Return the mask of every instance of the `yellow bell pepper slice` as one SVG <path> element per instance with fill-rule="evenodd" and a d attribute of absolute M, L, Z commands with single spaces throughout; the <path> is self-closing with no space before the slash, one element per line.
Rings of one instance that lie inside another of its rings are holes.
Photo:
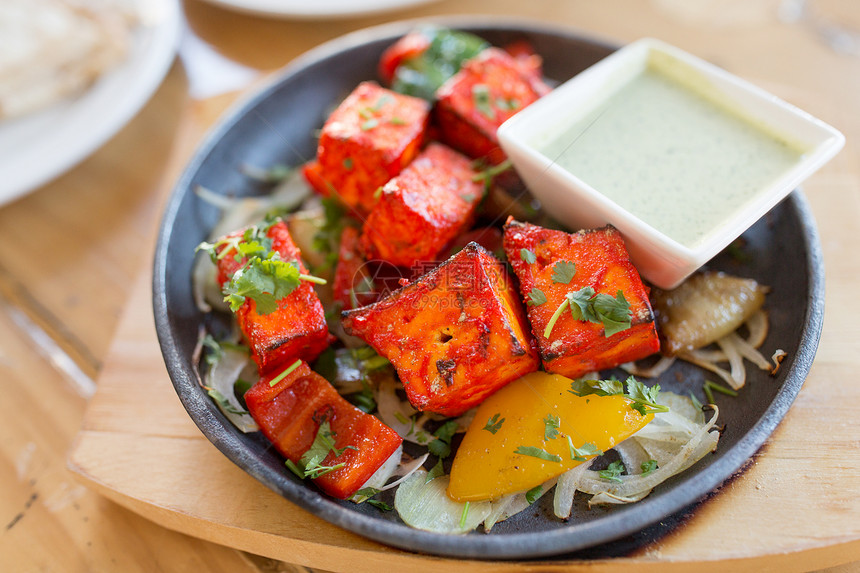
<path fill-rule="evenodd" d="M 534 372 L 514 381 L 491 396 L 481 404 L 457 451 L 453 462 L 447 494 L 452 499 L 460 502 L 496 499 L 509 494 L 527 491 L 573 468 L 594 455 L 578 455 L 571 450 L 571 445 L 582 452 L 592 446 L 597 450 L 606 451 L 635 433 L 653 419 L 653 414 L 643 415 L 630 407 L 631 401 L 621 395 L 605 396 L 590 395 L 581 397 L 570 392 L 572 380 L 563 376 L 541 372 Z"/>

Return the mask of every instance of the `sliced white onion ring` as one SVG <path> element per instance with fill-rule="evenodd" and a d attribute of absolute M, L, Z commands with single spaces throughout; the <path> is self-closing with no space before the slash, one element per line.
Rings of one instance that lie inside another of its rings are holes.
<path fill-rule="evenodd" d="M 395 508 L 403 521 L 414 528 L 443 534 L 463 534 L 472 531 L 490 515 L 491 503 L 487 501 L 481 502 L 460 503 L 450 499 L 446 492 L 449 481 L 448 476 L 441 476 L 426 482 L 427 472 L 423 468 L 410 475 L 397 489 L 395 496 Z"/>

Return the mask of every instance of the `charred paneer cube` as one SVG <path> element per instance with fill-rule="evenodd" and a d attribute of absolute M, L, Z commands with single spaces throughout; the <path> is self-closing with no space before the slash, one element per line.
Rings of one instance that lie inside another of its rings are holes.
<path fill-rule="evenodd" d="M 485 158 L 495 165 L 504 161 L 505 156 L 499 145 L 496 131 L 502 123 L 549 91 L 549 87 L 529 68 L 519 59 L 498 48 L 487 48 L 477 56 L 465 62 L 460 70 L 437 90 L 437 101 L 434 112 L 439 129 L 441 141 L 473 158 Z"/>
<path fill-rule="evenodd" d="M 371 305 L 343 313 L 343 324 L 347 333 L 357 336 L 369 344 L 381 355 L 389 359 L 396 370 L 412 405 L 419 410 L 435 412 L 448 416 L 458 415 L 481 402 L 487 396 L 512 381 L 538 368 L 539 360 L 514 284 L 504 265 L 476 243 L 471 244 L 434 269 Z"/>
<path fill-rule="evenodd" d="M 429 103 L 422 99 L 397 93 L 384 88 L 373 82 L 363 82 L 333 111 L 322 128 L 318 144 L 316 160 L 305 166 L 304 174 L 316 191 L 325 196 L 336 195 L 347 205 L 360 213 L 368 213 L 376 202 L 377 190 L 412 161 L 423 145 L 429 117 Z"/>
<path fill-rule="evenodd" d="M 659 342 L 647 289 L 629 258 L 626 248 L 618 231 L 610 226 L 599 229 L 567 233 L 509 219 L 504 228 L 504 250 L 519 281 L 520 291 L 528 309 L 528 317 L 539 347 L 545 370 L 574 378 L 588 372 L 614 367 L 622 363 L 639 359 L 659 351 Z"/>
<path fill-rule="evenodd" d="M 264 377 L 245 393 L 245 399 L 249 412 L 258 424 L 262 432 L 278 451 L 292 463 L 292 468 L 303 477 L 309 477 L 326 493 L 340 499 L 350 498 L 398 448 L 403 441 L 394 431 L 375 417 L 360 410 L 345 400 L 326 379 L 310 369 L 306 362 L 288 365 L 282 372 Z M 315 445 L 319 451 L 315 456 L 304 456 Z"/>
<path fill-rule="evenodd" d="M 295 277 L 308 272 L 284 222 L 279 220 L 267 226 L 249 228 L 232 233 L 215 243 L 215 259 L 217 267 L 217 279 L 222 289 L 235 285 L 232 290 L 239 292 L 234 313 L 238 324 L 251 350 L 251 354 L 261 373 L 265 374 L 297 359 L 313 360 L 329 345 L 329 335 L 322 305 L 310 282 Z M 286 284 L 293 284 L 292 290 L 283 296 L 278 295 L 289 289 Z M 281 282 L 283 270 L 289 276 Z M 294 268 L 285 268 L 284 263 Z"/>
<path fill-rule="evenodd" d="M 483 184 L 478 178 L 469 158 L 442 144 L 431 143 L 411 164 L 384 186 L 379 200 L 364 223 L 361 244 L 367 257 L 386 261 L 396 266 L 411 267 L 421 261 L 433 261 L 452 241 L 472 224 L 477 206 L 483 195 Z"/>

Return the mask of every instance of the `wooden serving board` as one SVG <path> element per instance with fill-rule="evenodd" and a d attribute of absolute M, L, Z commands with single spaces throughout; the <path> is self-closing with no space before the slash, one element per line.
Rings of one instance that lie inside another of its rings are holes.
<path fill-rule="evenodd" d="M 860 384 L 856 384 L 857 322 L 852 313 L 828 312 L 818 356 L 802 391 L 777 431 L 746 467 L 667 534 L 620 557 L 593 559 L 565 556 L 539 561 L 473 561 L 425 556 L 388 547 L 336 527 L 287 502 L 230 462 L 200 433 L 179 402 L 162 362 L 153 323 L 150 294 L 150 275 L 147 268 L 137 281 L 70 456 L 68 465 L 85 485 L 126 507 L 170 529 L 263 556 L 330 571 L 371 572 L 399 570 L 438 572 L 440 565 L 463 571 L 521 571 L 588 567 L 589 571 L 669 570 L 726 571 L 805 571 L 860 560 L 860 434 L 852 420 L 860 400 Z M 851 210 L 840 209 L 838 195 L 858 186 L 856 179 L 819 176 L 819 187 L 810 193 L 816 216 L 833 221 L 822 229 L 825 258 L 836 263 L 828 269 L 828 308 L 847 306 L 856 278 L 856 253 L 851 257 L 837 256 L 851 245 L 829 239 L 830 229 L 850 224 Z"/>

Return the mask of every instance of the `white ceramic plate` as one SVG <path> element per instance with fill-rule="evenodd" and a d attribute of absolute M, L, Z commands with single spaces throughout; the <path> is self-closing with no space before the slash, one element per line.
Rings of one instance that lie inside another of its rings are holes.
<path fill-rule="evenodd" d="M 166 74 L 175 56 L 181 28 L 180 10 L 177 0 L 142 0 L 143 21 L 136 31 L 128 58 L 120 65 L 107 73 L 82 95 L 59 103 L 42 111 L 0 123 L 0 205 L 7 203 L 57 177 L 90 155 L 126 124 L 150 98 Z"/>
<path fill-rule="evenodd" d="M 437 0 L 279 0 L 208 0 L 209 2 L 227 8 L 259 15 L 301 19 L 324 19 L 347 18 L 392 11 L 418 5 L 430 3 Z"/>

